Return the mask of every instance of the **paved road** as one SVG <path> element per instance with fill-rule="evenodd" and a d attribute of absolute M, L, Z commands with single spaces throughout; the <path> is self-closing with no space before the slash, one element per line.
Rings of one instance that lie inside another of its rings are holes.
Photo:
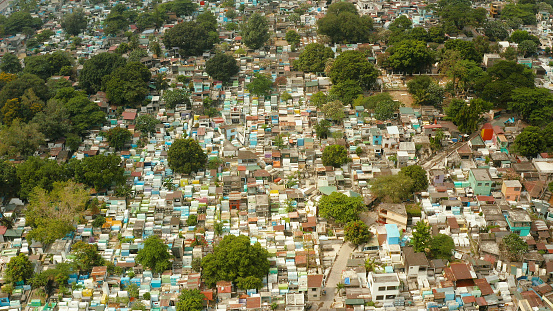
<path fill-rule="evenodd" d="M 326 281 L 325 289 L 327 294 L 323 299 L 323 306 L 318 310 L 330 310 L 333 301 L 336 294 L 336 285 L 341 282 L 341 277 L 342 271 L 346 269 L 347 262 L 354 248 L 350 243 L 344 243 L 341 248 L 335 261 L 333 264 L 330 274 Z"/>

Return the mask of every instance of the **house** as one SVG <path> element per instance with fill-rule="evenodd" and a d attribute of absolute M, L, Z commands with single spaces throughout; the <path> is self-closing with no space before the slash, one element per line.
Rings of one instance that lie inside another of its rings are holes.
<path fill-rule="evenodd" d="M 444 268 L 445 275 L 446 279 L 454 283 L 456 287 L 461 287 L 474 286 L 474 280 L 476 276 L 475 272 L 471 270 L 470 266 L 468 264 L 460 262 L 455 262 L 450 264 L 450 267 Z"/>
<path fill-rule="evenodd" d="M 382 303 L 387 302 L 393 302 L 395 298 L 399 295 L 401 282 L 397 273 L 376 274 L 370 271 L 368 281 L 372 299 L 373 301 Z"/>
<path fill-rule="evenodd" d="M 511 232 L 516 233 L 520 236 L 528 236 L 530 233 L 532 220 L 529 215 L 525 210 L 521 209 L 514 209 L 514 208 L 507 211 L 507 215 L 505 217 L 507 221 L 509 228 Z"/>
<path fill-rule="evenodd" d="M 522 186 L 519 180 L 504 180 L 502 186 L 501 191 L 507 201 L 518 201 L 522 190 Z"/>
<path fill-rule="evenodd" d="M 307 284 L 308 292 L 307 296 L 309 301 L 319 301 L 321 298 L 323 283 L 324 275 L 308 275 L 307 278 Z"/>
<path fill-rule="evenodd" d="M 429 263 L 425 253 L 421 252 L 415 252 L 413 247 L 405 247 L 403 250 L 404 264 L 407 277 L 409 279 L 413 278 L 416 279 L 420 276 L 426 276 L 428 272 L 429 267 Z"/>
<path fill-rule="evenodd" d="M 222 301 L 230 299 L 232 294 L 232 282 L 228 281 L 218 281 L 216 284 L 218 298 Z"/>
<path fill-rule="evenodd" d="M 493 182 L 491 178 L 487 169 L 479 168 L 472 168 L 469 172 L 469 176 L 468 180 L 472 187 L 475 195 L 483 195 L 488 196 L 491 192 Z"/>
<path fill-rule="evenodd" d="M 401 230 L 406 230 L 408 218 L 406 210 L 404 204 L 399 204 L 381 203 L 378 207 L 378 222 L 385 224 L 396 224 Z"/>

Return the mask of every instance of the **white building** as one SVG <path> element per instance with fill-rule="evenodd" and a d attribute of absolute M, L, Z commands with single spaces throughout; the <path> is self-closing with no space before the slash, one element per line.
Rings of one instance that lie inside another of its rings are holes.
<path fill-rule="evenodd" d="M 368 281 L 371 294 L 373 301 L 381 303 L 392 302 L 399 295 L 400 291 L 400 281 L 399 277 L 397 273 L 393 273 L 375 274 L 371 272 L 369 274 Z"/>

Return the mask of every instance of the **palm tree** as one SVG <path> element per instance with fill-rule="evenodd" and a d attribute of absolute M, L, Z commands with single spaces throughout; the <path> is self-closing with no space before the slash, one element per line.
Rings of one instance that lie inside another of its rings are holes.
<path fill-rule="evenodd" d="M 345 284 L 341 283 L 338 283 L 337 286 L 338 292 L 341 296 L 342 293 L 342 291 L 345 287 Z"/>

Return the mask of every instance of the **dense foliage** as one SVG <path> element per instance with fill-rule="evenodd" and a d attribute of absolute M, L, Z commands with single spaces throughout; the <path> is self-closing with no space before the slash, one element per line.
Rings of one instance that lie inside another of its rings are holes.
<path fill-rule="evenodd" d="M 350 197 L 342 193 L 334 192 L 327 196 L 324 196 L 320 199 L 318 208 L 320 216 L 325 218 L 332 219 L 338 223 L 345 224 L 359 219 L 359 214 L 366 209 L 362 197 Z"/>
<path fill-rule="evenodd" d="M 168 163 L 175 173 L 189 174 L 204 168 L 207 162 L 207 156 L 196 140 L 192 139 L 177 139 L 172 144 L 168 152 Z"/>
<path fill-rule="evenodd" d="M 202 275 L 207 286 L 212 287 L 220 280 L 236 282 L 237 286 L 242 289 L 251 289 L 252 278 L 257 290 L 261 287 L 263 278 L 268 274 L 270 265 L 268 260 L 269 254 L 259 243 L 252 244 L 247 236 L 242 235 L 238 236 L 230 235 L 226 235 L 218 245 L 214 247 L 213 253 L 209 254 L 203 258 L 201 263 L 202 271 Z"/>

